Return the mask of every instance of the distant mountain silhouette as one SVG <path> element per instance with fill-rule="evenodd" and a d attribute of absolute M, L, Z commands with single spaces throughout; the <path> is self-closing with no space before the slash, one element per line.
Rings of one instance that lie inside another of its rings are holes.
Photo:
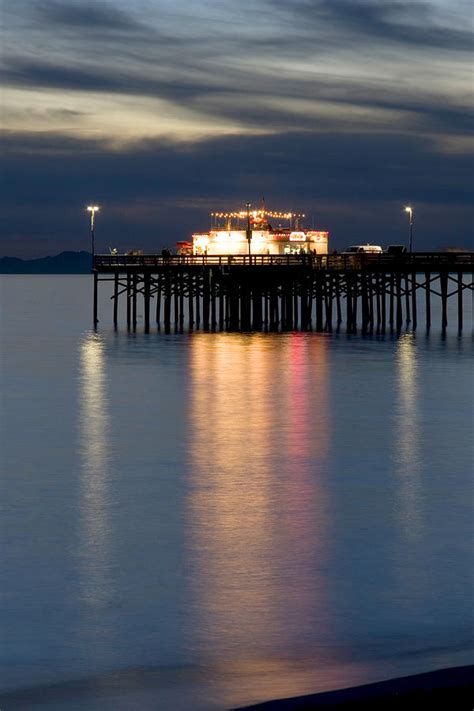
<path fill-rule="evenodd" d="M 66 251 L 54 256 L 50 256 L 32 260 L 27 260 L 11 257 L 6 257 L 0 258 L 0 274 L 85 274 L 91 272 L 91 254 L 84 251 L 76 252 Z"/>

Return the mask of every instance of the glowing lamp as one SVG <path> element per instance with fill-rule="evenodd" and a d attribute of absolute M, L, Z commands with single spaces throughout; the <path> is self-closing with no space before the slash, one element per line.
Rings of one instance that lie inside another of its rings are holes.
<path fill-rule="evenodd" d="M 403 210 L 409 214 L 409 250 L 410 254 L 412 252 L 413 238 L 413 208 L 410 206 L 406 206 Z"/>
<path fill-rule="evenodd" d="M 92 262 L 92 266 L 94 266 L 95 246 L 94 223 L 95 212 L 99 211 L 99 206 L 95 205 L 91 205 L 86 208 L 90 213 L 90 224 L 91 242 Z"/>

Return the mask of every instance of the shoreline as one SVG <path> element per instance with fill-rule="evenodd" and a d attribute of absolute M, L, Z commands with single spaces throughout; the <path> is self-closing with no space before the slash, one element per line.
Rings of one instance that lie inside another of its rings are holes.
<path fill-rule="evenodd" d="M 410 702 L 416 704 L 414 708 L 433 708 L 437 705 L 447 704 L 443 708 L 454 708 L 458 711 L 471 711 L 474 706 L 474 665 L 473 665 L 438 670 L 337 690 L 263 702 L 233 709 L 233 711 L 292 711 L 309 711 L 320 708 L 359 709 L 401 709 Z"/>
<path fill-rule="evenodd" d="M 474 704 L 474 665 L 447 668 L 346 688 L 300 696 L 276 699 L 243 706 L 232 707 L 232 711 L 309 711 L 313 709 L 328 708 L 377 711 L 405 710 L 410 702 L 415 709 L 428 709 L 440 707 L 457 711 L 472 711 Z M 187 705 L 184 697 L 177 702 L 174 690 L 180 681 L 174 673 L 157 674 L 154 668 L 144 668 L 139 676 L 136 670 L 118 670 L 98 676 L 13 689 L 0 693 L 0 707 L 6 711 L 10 709 L 27 710 L 38 707 L 93 710 L 113 709 L 118 702 L 128 702 L 138 708 L 146 698 L 147 708 L 165 709 L 174 708 L 182 710 L 195 707 L 201 709 L 218 708 L 231 710 L 229 706 L 208 706 L 205 695 L 201 695 L 197 705 Z"/>

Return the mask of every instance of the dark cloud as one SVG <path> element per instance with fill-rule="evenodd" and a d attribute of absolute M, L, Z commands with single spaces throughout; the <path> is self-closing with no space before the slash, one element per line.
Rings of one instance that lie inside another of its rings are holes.
<path fill-rule="evenodd" d="M 202 81 L 196 82 L 181 80 L 167 81 L 151 76 L 139 75 L 130 71 L 107 67 L 72 65 L 60 65 L 50 62 L 32 61 L 16 57 L 5 60 L 0 76 L 4 86 L 16 86 L 52 88 L 70 90 L 115 93 L 134 95 L 159 97 L 175 101 L 186 100 L 194 96 L 206 92 L 219 93 L 219 87 Z"/>
<path fill-rule="evenodd" d="M 54 25 L 72 28 L 83 28 L 90 32 L 101 31 L 112 31 L 116 30 L 130 32 L 136 29 L 144 29 L 143 25 L 135 20 L 132 15 L 116 8 L 111 5 L 99 2 L 65 2 L 61 0 L 42 0 L 34 8 L 37 19 L 47 25 Z"/>
<path fill-rule="evenodd" d="M 467 156 L 438 154 L 429 140 L 414 139 L 401 134 L 333 134 L 287 133 L 271 136 L 222 138 L 195 144 L 148 141 L 123 151 L 104 151 L 100 142 L 82 142 L 50 135 L 15 142 L 15 136 L 7 137 L 2 191 L 4 240 L 0 248 L 0 254 L 13 254 L 44 253 L 84 247 L 84 207 L 91 199 L 102 205 L 100 230 L 105 247 L 112 242 L 122 248 L 135 245 L 153 251 L 208 225 L 208 213 L 214 209 L 241 207 L 248 199 L 257 203 L 263 193 L 269 205 L 284 209 L 299 209 L 317 216 L 317 225 L 329 228 L 338 247 L 360 238 L 386 243 L 396 241 L 405 225 L 401 208 L 408 200 L 417 206 L 417 247 L 427 249 L 452 244 L 470 246 L 473 213 L 470 194 L 471 162 Z"/>
<path fill-rule="evenodd" d="M 338 45 L 350 36 L 355 42 L 361 42 L 361 52 L 368 48 L 362 42 L 369 40 L 379 40 L 385 44 L 395 43 L 409 45 L 416 48 L 427 47 L 471 52 L 473 47 L 472 33 L 470 27 L 461 29 L 439 26 L 435 22 L 433 5 L 429 3 L 400 1 L 362 0 L 297 0 L 290 3 L 283 0 L 268 0 L 269 4 L 285 15 L 291 15 L 296 25 L 306 29 L 315 28 L 319 31 L 325 27 L 329 30 L 327 39 L 331 44 L 331 37 L 337 36 Z M 335 35 L 331 32 L 331 28 L 338 31 Z"/>

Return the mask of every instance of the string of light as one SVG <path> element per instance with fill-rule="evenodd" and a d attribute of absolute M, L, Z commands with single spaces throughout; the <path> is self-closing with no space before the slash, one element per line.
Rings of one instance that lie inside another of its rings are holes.
<path fill-rule="evenodd" d="M 254 218 L 267 216 L 267 217 L 283 219 L 301 218 L 305 217 L 305 214 L 288 212 L 276 212 L 264 210 L 255 210 L 249 212 L 249 215 Z M 241 211 L 239 212 L 212 212 L 210 216 L 218 218 L 240 218 L 242 219 L 247 217 L 247 211 Z"/>

